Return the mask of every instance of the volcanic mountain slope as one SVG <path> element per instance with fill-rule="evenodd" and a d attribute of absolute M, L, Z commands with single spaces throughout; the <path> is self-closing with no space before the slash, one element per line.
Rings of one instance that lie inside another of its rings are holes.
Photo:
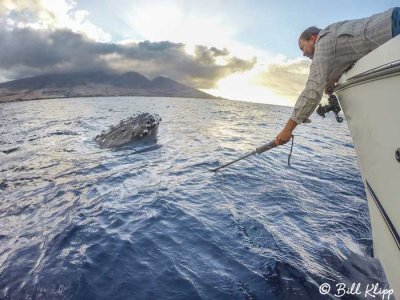
<path fill-rule="evenodd" d="M 85 72 L 62 74 L 51 74 L 32 77 L 6 82 L 0 84 L 0 102 L 4 102 L 22 100 L 29 100 L 51 98 L 74 97 L 101 96 L 147 96 L 201 98 L 215 99 L 216 97 L 201 91 L 177 82 L 168 78 L 160 76 L 150 80 L 136 72 L 130 72 L 123 74 L 111 74 L 101 71 L 94 72 Z"/>

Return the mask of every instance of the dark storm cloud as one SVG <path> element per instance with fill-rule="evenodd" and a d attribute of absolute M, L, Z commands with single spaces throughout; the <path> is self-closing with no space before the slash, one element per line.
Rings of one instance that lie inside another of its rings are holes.
<path fill-rule="evenodd" d="M 148 41 L 126 45 L 96 42 L 88 38 L 84 35 L 67 30 L 35 30 L 30 28 L 16 29 L 11 29 L 0 28 L 0 77 L 14 79 L 49 73 L 101 70 L 116 72 L 136 71 L 151 78 L 159 75 L 163 75 L 198 88 L 212 88 L 219 79 L 236 72 L 241 72 L 251 69 L 255 63 L 255 59 L 249 61 L 230 56 L 229 50 L 225 49 L 220 50 L 214 47 L 197 46 L 193 55 L 186 53 L 184 44 L 168 42 L 152 42 Z M 217 63 L 216 58 L 223 58 L 224 64 Z"/>
<path fill-rule="evenodd" d="M 51 68 L 60 64 L 74 63 L 74 64 L 86 62 L 85 64 L 92 65 L 95 60 L 97 55 L 114 51 L 115 47 L 107 44 L 95 44 L 78 34 L 65 30 L 60 30 L 52 32 L 35 31 L 31 29 L 21 29 L 10 31 L 2 31 L 0 35 L 0 41 L 2 48 L 0 51 L 0 67 L 5 68 L 12 68 L 17 65 L 21 65 L 33 68 Z M 90 54 L 96 54 L 94 57 Z"/>

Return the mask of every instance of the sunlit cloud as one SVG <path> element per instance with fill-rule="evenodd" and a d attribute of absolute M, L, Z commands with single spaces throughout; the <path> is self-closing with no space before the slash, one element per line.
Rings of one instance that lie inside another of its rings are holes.
<path fill-rule="evenodd" d="M 310 65 L 310 61 L 302 58 L 300 58 L 293 60 L 289 60 L 282 62 L 269 64 L 264 71 L 259 73 L 258 75 L 254 77 L 253 82 L 259 86 L 267 88 L 283 98 L 287 99 L 291 105 L 293 105 L 304 88 L 308 77 Z"/>
<path fill-rule="evenodd" d="M 203 89 L 205 92 L 226 98 L 238 100 L 256 102 L 293 106 L 304 87 L 309 73 L 310 61 L 301 58 L 293 60 L 289 60 L 283 56 L 278 55 L 270 58 L 266 61 L 255 64 L 252 69 L 241 73 L 236 73 L 223 78 L 218 81 L 215 88 L 211 89 Z"/>
<path fill-rule="evenodd" d="M 106 32 L 101 28 L 88 20 L 89 12 L 84 10 L 76 10 L 76 2 L 69 0 L 33 0 L 29 1 L 23 0 L 2 0 L 0 3 L 0 12 L 3 16 L 3 26 L 8 29 L 19 28 L 31 28 L 37 30 L 51 30 L 68 28 L 74 32 L 80 33 L 85 35 L 92 40 L 105 42 L 111 41 L 111 35 Z"/>
<path fill-rule="evenodd" d="M 234 26 L 229 26 L 223 18 L 219 16 L 202 15 L 194 10 L 185 11 L 184 2 L 164 1 L 147 1 L 135 4 L 132 8 L 132 13 L 126 16 L 126 21 L 132 28 L 136 32 L 145 40 L 158 41 L 167 41 L 183 43 L 189 45 L 196 45 L 213 46 L 218 48 L 222 48 L 230 43 L 235 33 Z"/>
<path fill-rule="evenodd" d="M 291 105 L 290 101 L 275 92 L 271 89 L 265 86 L 258 85 L 254 83 L 254 78 L 259 74 L 256 67 L 249 71 L 230 75 L 218 81 L 216 88 L 212 89 L 202 89 L 206 92 L 218 96 L 230 99 L 253 102 L 266 103 L 281 105 Z"/>

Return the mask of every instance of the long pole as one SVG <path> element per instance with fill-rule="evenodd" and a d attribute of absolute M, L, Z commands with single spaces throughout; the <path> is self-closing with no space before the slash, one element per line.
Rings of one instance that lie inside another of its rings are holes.
<path fill-rule="evenodd" d="M 217 168 L 209 170 L 212 172 L 215 172 L 232 164 L 236 162 L 246 158 L 252 155 L 256 154 L 260 154 L 273 148 L 277 146 L 275 143 L 274 139 L 273 141 L 272 141 L 261 146 L 256 148 L 255 150 L 235 160 L 221 166 Z"/>

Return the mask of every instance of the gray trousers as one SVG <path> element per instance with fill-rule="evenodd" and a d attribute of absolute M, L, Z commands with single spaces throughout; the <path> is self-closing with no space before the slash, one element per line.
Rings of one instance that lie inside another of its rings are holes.
<path fill-rule="evenodd" d="M 394 37 L 400 34 L 400 7 L 395 7 L 392 14 L 392 37 Z"/>

